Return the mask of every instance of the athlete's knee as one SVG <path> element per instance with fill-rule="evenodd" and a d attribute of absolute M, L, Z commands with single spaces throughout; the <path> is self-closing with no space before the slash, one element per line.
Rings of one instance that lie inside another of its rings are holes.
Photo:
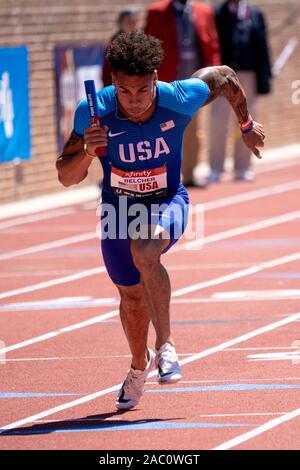
<path fill-rule="evenodd" d="M 121 307 L 126 314 L 132 314 L 137 313 L 140 311 L 143 300 L 142 288 L 140 284 L 134 286 L 117 286 L 121 297 L 121 304 L 120 302 Z"/>
<path fill-rule="evenodd" d="M 156 268 L 159 263 L 161 252 L 161 240 L 147 240 L 139 239 L 137 240 L 133 240 L 131 244 L 131 250 L 134 263 L 138 270 L 142 273 L 146 272 L 150 273 L 154 269 Z"/>

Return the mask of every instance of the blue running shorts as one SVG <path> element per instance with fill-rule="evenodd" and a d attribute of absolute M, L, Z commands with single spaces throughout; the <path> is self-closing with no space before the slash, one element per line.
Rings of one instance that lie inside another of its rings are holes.
<path fill-rule="evenodd" d="M 140 215 L 139 207 L 130 203 L 130 212 L 120 209 L 121 205 L 114 206 L 115 214 L 115 223 L 110 220 L 110 224 L 114 226 L 112 230 L 107 230 L 108 226 L 105 218 L 108 214 L 105 203 L 101 206 L 102 214 L 101 214 L 102 226 L 101 245 L 104 262 L 108 273 L 113 283 L 124 286 L 130 286 L 139 284 L 140 280 L 140 273 L 136 267 L 133 260 L 130 247 L 132 238 L 130 228 L 135 227 L 139 229 L 141 225 L 158 225 L 162 227 L 167 231 L 169 243 L 162 253 L 166 253 L 178 240 L 184 232 L 188 221 L 189 198 L 186 190 L 183 185 L 180 185 L 177 192 L 174 196 L 159 199 L 149 202 L 139 201 L 135 204 L 142 204 L 143 218 L 139 218 L 140 224 L 137 223 L 137 219 Z M 122 216 L 120 220 L 120 211 L 122 211 Z"/>

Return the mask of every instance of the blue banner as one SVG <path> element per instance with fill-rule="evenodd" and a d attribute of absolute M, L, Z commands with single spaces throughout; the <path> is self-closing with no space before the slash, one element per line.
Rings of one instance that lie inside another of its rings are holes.
<path fill-rule="evenodd" d="M 57 47 L 55 51 L 56 77 L 57 103 L 57 135 L 59 152 L 61 151 L 73 128 L 73 122 L 74 112 L 79 101 L 85 97 L 84 80 L 94 80 L 97 90 L 103 87 L 102 76 L 104 49 L 101 44 L 86 46 L 67 46 Z"/>
<path fill-rule="evenodd" d="M 0 48 L 0 163 L 9 162 L 15 159 L 29 159 L 31 153 L 30 130 L 29 97 L 28 70 L 27 47 L 18 47 L 16 48 Z"/>

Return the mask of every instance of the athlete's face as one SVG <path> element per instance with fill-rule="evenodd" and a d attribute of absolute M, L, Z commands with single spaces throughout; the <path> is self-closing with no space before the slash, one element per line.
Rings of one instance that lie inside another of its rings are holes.
<path fill-rule="evenodd" d="M 121 107 L 128 115 L 134 118 L 142 117 L 150 108 L 155 98 L 157 77 L 157 71 L 150 75 L 140 76 L 131 76 L 127 75 L 122 72 L 118 72 L 112 75 L 113 83 L 116 88 L 118 100 Z"/>

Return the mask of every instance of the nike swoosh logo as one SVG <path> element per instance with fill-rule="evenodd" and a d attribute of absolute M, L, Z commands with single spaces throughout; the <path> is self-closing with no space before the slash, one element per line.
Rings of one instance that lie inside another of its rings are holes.
<path fill-rule="evenodd" d="M 116 133 L 111 133 L 113 132 L 109 131 L 108 136 L 110 137 L 114 137 L 122 134 L 126 132 L 124 131 Z"/>

